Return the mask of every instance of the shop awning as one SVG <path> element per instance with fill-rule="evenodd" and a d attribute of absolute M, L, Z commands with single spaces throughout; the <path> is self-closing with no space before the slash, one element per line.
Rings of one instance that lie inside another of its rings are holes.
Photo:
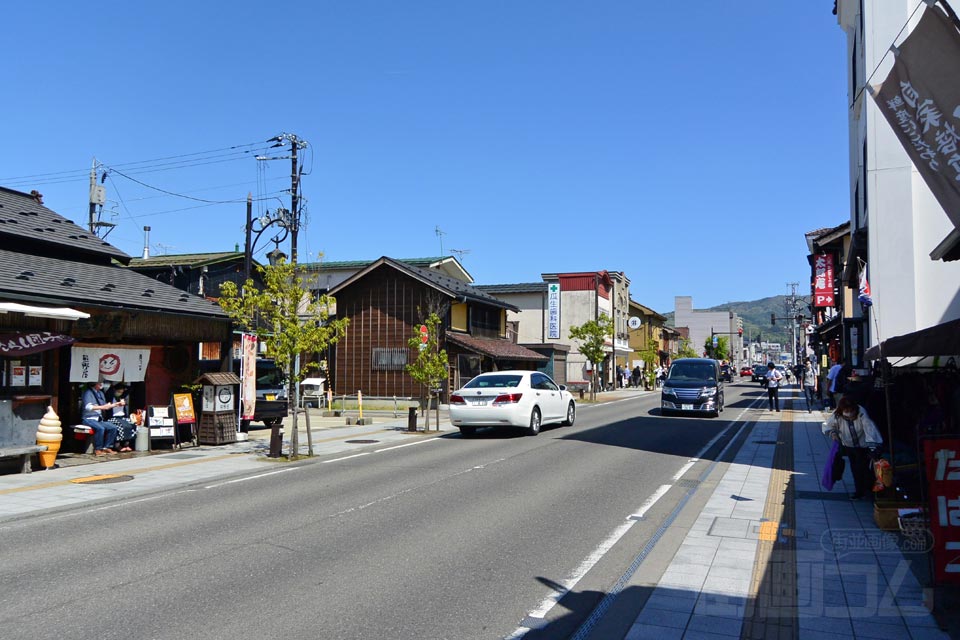
<path fill-rule="evenodd" d="M 932 327 L 907 334 L 890 338 L 868 349 L 864 357 L 868 360 L 875 360 L 881 357 L 898 357 L 953 356 L 960 355 L 960 319 L 956 319 Z"/>
<path fill-rule="evenodd" d="M 960 260 L 960 229 L 954 228 L 946 237 L 930 254 L 931 260 L 943 260 L 944 262 Z"/>
<path fill-rule="evenodd" d="M 47 307 L 28 305 L 12 302 L 0 302 L 0 313 L 15 312 L 30 316 L 37 317 L 70 320 L 86 319 L 90 317 L 90 314 L 65 307 Z"/>
<path fill-rule="evenodd" d="M 493 358 L 497 360 L 516 360 L 545 361 L 550 358 L 505 339 L 480 338 L 461 333 L 447 332 L 446 339 L 450 342 L 475 353 Z"/>
<path fill-rule="evenodd" d="M 0 356 L 9 357 L 25 356 L 51 349 L 68 346 L 74 343 L 74 338 L 65 335 L 48 332 L 14 332 L 12 333 L 0 334 Z"/>

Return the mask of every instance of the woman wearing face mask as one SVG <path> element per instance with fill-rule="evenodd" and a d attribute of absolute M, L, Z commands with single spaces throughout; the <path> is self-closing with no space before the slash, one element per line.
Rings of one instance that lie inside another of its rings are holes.
<path fill-rule="evenodd" d="M 841 455 L 848 457 L 850 469 L 854 477 L 855 493 L 849 497 L 855 500 L 861 499 L 869 494 L 874 476 L 870 468 L 871 451 L 880 446 L 882 439 L 879 431 L 864 409 L 848 396 L 844 396 L 839 401 L 836 409 L 822 426 L 822 432 L 841 443 Z"/>

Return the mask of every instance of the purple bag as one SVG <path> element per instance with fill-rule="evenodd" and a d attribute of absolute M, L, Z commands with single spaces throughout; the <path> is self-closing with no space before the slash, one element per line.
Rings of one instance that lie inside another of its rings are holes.
<path fill-rule="evenodd" d="M 841 480 L 836 473 L 835 474 L 838 458 L 841 464 L 844 460 L 840 455 L 840 441 L 833 441 L 832 447 L 830 451 L 822 473 L 821 482 L 822 486 L 829 491 L 833 488 L 835 482 Z M 843 470 L 841 466 L 839 476 L 842 476 Z"/>

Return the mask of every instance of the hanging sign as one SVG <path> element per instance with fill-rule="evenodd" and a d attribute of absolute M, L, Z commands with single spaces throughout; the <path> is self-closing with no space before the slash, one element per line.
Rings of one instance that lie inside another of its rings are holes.
<path fill-rule="evenodd" d="M 817 254 L 814 259 L 814 307 L 835 307 L 834 288 L 834 263 L 832 254 L 822 253 L 824 254 Z"/>
<path fill-rule="evenodd" d="M 74 342 L 74 338 L 65 335 L 48 332 L 15 332 L 0 335 L 0 355 L 7 357 L 14 357 L 28 355 L 50 349 L 68 346 Z"/>
<path fill-rule="evenodd" d="M 929 438 L 924 441 L 924 451 L 928 481 L 928 500 L 930 519 L 930 529 L 933 539 L 934 580 L 937 585 L 960 585 L 960 438 Z"/>
<path fill-rule="evenodd" d="M 256 406 L 256 373 L 257 335 L 247 333 L 242 335 L 241 360 L 241 387 L 240 391 L 241 403 L 241 420 L 253 420 Z M 213 410 L 211 397 L 211 407 L 203 409 L 208 412 Z"/>

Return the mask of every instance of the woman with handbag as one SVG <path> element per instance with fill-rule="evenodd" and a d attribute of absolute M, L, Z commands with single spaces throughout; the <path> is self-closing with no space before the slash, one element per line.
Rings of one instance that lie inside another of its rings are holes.
<path fill-rule="evenodd" d="M 848 395 L 839 399 L 836 409 L 822 426 L 822 432 L 841 444 L 840 454 L 847 457 L 854 481 L 855 493 L 849 497 L 853 500 L 859 500 L 870 493 L 874 475 L 870 464 L 876 449 L 882 444 L 882 436 L 864 408 L 860 406 Z"/>

